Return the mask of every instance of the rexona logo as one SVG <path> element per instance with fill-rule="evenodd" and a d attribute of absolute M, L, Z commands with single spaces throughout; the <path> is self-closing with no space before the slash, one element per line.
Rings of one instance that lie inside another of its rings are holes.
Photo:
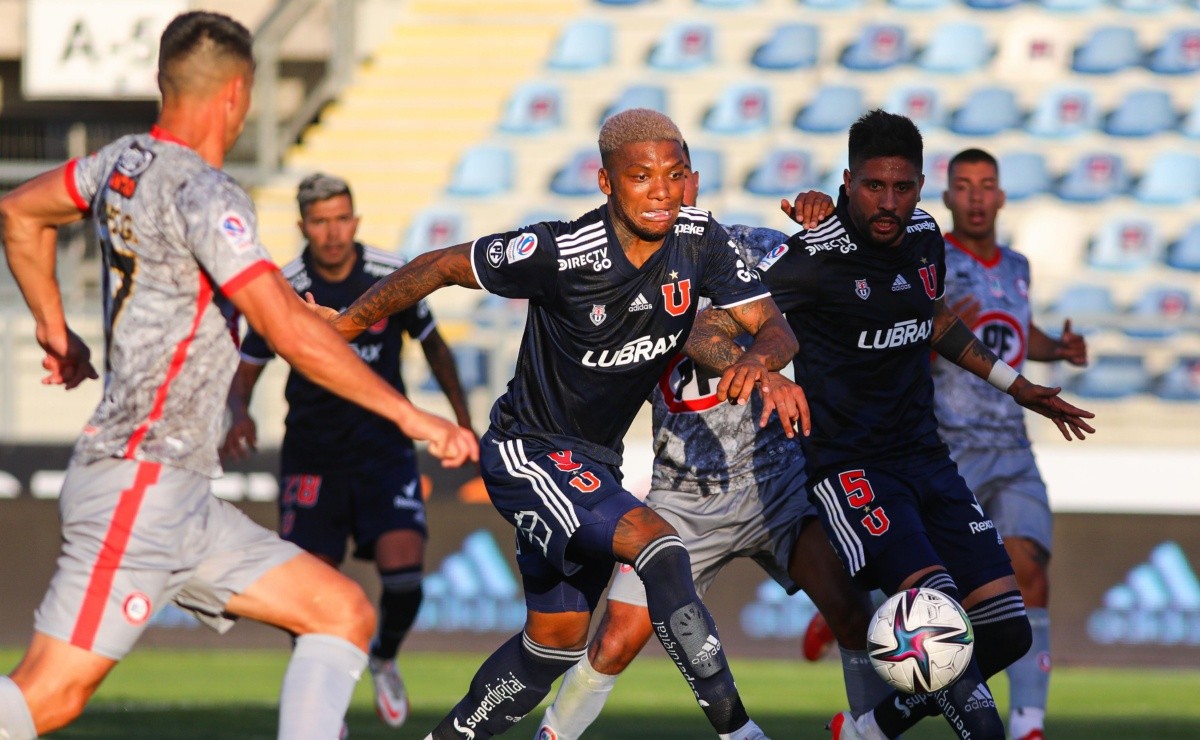
<path fill-rule="evenodd" d="M 1175 541 L 1163 541 L 1151 551 L 1149 560 L 1132 568 L 1123 582 L 1112 587 L 1104 594 L 1102 606 L 1091 613 L 1087 622 L 1087 631 L 1092 640 L 1101 644 L 1157 645 L 1161 646 L 1200 645 L 1200 582 L 1194 569 L 1180 546 Z"/>
<path fill-rule="evenodd" d="M 773 580 L 767 579 L 760 584 L 756 591 L 755 599 L 743 607 L 740 616 L 741 628 L 746 635 L 753 639 L 794 639 L 802 636 L 807 626 L 817 609 L 807 595 L 803 591 L 789 597 L 785 590 Z"/>
<path fill-rule="evenodd" d="M 598 353 L 589 350 L 582 359 L 583 365 L 590 367 L 606 367 L 623 366 L 653 359 L 673 350 L 678 344 L 678 340 L 684 332 L 680 331 L 672 334 L 668 337 L 655 339 L 648 335 L 632 340 L 617 350 L 602 350 Z"/>
<path fill-rule="evenodd" d="M 423 582 L 424 598 L 413 629 L 420 631 L 453 632 L 457 631 L 512 634 L 523 626 L 526 614 L 518 583 L 491 533 L 481 528 L 465 537 L 459 550 L 445 558 L 437 570 L 426 575 Z"/>
<path fill-rule="evenodd" d="M 898 322 L 891 328 L 875 330 L 872 337 L 868 330 L 861 331 L 857 347 L 865 349 L 885 349 L 894 348 L 926 340 L 930 337 L 932 328 L 932 319 L 919 322 L 915 319 Z"/>

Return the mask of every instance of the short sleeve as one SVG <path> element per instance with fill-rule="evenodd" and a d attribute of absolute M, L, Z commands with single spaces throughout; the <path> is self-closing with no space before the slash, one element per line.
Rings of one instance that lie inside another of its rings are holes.
<path fill-rule="evenodd" d="M 770 291 L 762 282 L 756 271 L 744 261 L 740 251 L 724 227 L 714 221 L 705 231 L 705 244 L 706 256 L 705 269 L 700 282 L 700 295 L 710 298 L 715 308 L 728 308 L 757 300 L 770 295 Z"/>
<path fill-rule="evenodd" d="M 424 340 L 436 327 L 436 323 L 427 302 L 423 299 L 415 305 L 403 312 L 401 317 L 405 331 L 410 337 L 419 342 Z"/>
<path fill-rule="evenodd" d="M 64 172 L 65 185 L 69 195 L 77 208 L 83 213 L 87 214 L 91 213 L 91 203 L 100 189 L 106 167 L 99 154 L 95 153 L 91 155 L 70 160 L 66 165 Z"/>
<path fill-rule="evenodd" d="M 260 274 L 276 269 L 257 233 L 257 222 L 252 202 L 242 188 L 222 173 L 214 171 L 192 180 L 177 193 L 177 204 L 186 222 L 185 243 L 199 263 L 226 295 L 231 295 Z"/>
<path fill-rule="evenodd" d="M 767 253 L 757 265 L 756 271 L 770 291 L 780 311 L 785 313 L 804 306 L 816 295 L 813 270 L 815 266 L 806 253 L 802 232 L 793 236 Z"/>
<path fill-rule="evenodd" d="M 248 328 L 240 348 L 241 359 L 248 363 L 256 365 L 264 365 L 276 356 L 270 348 L 265 339 L 251 328 Z"/>
<path fill-rule="evenodd" d="M 536 224 L 517 231 L 495 234 L 477 239 L 471 247 L 472 268 L 478 284 L 491 293 L 510 298 L 526 298 L 534 300 L 547 300 L 555 295 L 558 270 L 557 247 L 554 237 L 545 224 Z"/>

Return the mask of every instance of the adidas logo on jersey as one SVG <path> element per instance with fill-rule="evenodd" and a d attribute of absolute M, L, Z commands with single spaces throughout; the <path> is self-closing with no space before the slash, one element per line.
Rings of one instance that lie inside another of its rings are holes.
<path fill-rule="evenodd" d="M 629 312 L 633 312 L 651 310 L 653 307 L 651 303 L 645 299 L 643 294 L 639 293 L 635 299 L 630 305 L 628 309 Z"/>
<path fill-rule="evenodd" d="M 910 289 L 911 285 L 904 279 L 902 275 L 898 274 L 897 275 L 890 289 L 894 292 L 898 292 Z"/>
<path fill-rule="evenodd" d="M 1163 541 L 1152 550 L 1148 560 L 1131 568 L 1124 581 L 1108 589 L 1102 597 L 1102 606 L 1089 615 L 1086 628 L 1090 639 L 1100 644 L 1150 645 L 1176 647 L 1200 645 L 1200 630 L 1193 625 L 1200 624 L 1200 581 L 1181 546 L 1173 541 Z"/>

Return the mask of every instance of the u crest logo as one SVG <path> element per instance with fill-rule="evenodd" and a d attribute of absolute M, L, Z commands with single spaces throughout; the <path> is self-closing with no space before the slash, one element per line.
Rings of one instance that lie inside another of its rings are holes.
<path fill-rule="evenodd" d="M 928 297 L 932 300 L 936 298 L 937 294 L 937 278 L 936 265 L 930 265 L 928 266 L 919 268 L 919 274 Z"/>
<path fill-rule="evenodd" d="M 664 307 L 668 314 L 675 316 L 681 316 L 689 309 L 691 299 L 690 288 L 691 282 L 689 278 L 681 281 L 661 285 L 662 294 L 664 298 Z M 675 287 L 678 286 L 678 295 Z"/>

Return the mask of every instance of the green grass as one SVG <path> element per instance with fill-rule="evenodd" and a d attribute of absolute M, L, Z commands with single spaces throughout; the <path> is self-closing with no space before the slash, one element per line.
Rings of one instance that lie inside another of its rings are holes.
<path fill-rule="evenodd" d="M 277 696 L 287 657 L 283 651 L 215 651 L 144 649 L 135 651 L 106 681 L 81 719 L 53 737 L 145 739 L 275 738 Z M 1200 737 L 1200 671 L 1160 671 L 1057 669 L 1053 680 L 1047 735 L 1054 740 L 1141 738 L 1192 740 Z M 774 740 L 828 737 L 822 727 L 844 702 L 839 665 L 830 661 L 815 665 L 789 661 L 740 661 L 734 663 L 738 684 L 752 715 Z M 588 736 L 594 740 L 637 738 L 687 739 L 714 737 L 673 665 L 649 653 L 635 663 L 618 684 L 603 715 Z M 413 719 L 400 731 L 387 730 L 374 716 L 370 686 L 364 679 L 357 688 L 349 718 L 352 738 L 421 738 L 461 696 L 482 655 L 414 653 L 404 655 L 401 664 L 413 699 Z M 927 720 L 906 738 L 950 738 L 950 730 L 939 720 Z M 540 708 L 509 733 L 508 737 L 531 739 L 541 714 Z M 0 670 L 8 670 L 19 659 L 19 652 L 0 649 Z M 1002 678 L 993 681 L 1000 706 L 1007 706 L 1006 682 Z"/>

